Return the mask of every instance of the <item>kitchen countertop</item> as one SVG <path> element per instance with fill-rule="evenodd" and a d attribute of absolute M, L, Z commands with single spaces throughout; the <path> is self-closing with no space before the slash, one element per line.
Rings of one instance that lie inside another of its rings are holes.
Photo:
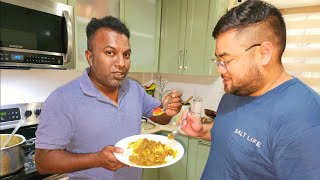
<path fill-rule="evenodd" d="M 179 125 L 173 125 L 169 123 L 170 124 L 165 125 L 161 125 L 152 121 L 148 119 L 147 123 L 148 122 L 151 123 L 156 126 L 155 127 L 150 129 L 145 129 L 141 128 L 141 134 L 152 134 L 157 132 L 164 131 L 170 132 L 178 129 Z M 180 133 L 184 135 L 187 135 L 181 130 L 180 129 Z"/>

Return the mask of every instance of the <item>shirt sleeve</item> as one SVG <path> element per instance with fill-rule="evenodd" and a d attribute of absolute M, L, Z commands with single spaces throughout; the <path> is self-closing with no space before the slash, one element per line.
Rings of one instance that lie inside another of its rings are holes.
<path fill-rule="evenodd" d="M 72 138 L 73 130 L 71 120 L 71 116 L 69 108 L 67 104 L 61 96 L 56 92 L 55 92 L 49 96 L 43 105 L 41 114 L 39 117 L 39 122 L 38 127 L 36 133 L 36 140 L 35 147 L 42 149 L 65 149 L 70 142 L 71 136 Z"/>
<path fill-rule="evenodd" d="M 316 125 L 314 126 L 299 132 L 288 138 L 278 143 L 274 157 L 274 161 L 273 161 L 278 179 L 292 179 L 296 180 L 300 179 L 307 180 L 314 180 L 319 179 L 320 175 L 320 154 L 319 156 L 320 148 L 319 138 L 320 136 L 320 125 Z"/>
<path fill-rule="evenodd" d="M 161 102 L 157 99 L 146 93 L 146 92 L 140 85 L 136 83 L 136 84 L 138 87 L 140 96 L 142 99 L 142 114 L 144 117 L 148 117 L 148 118 L 152 116 L 153 109 L 161 105 Z"/>

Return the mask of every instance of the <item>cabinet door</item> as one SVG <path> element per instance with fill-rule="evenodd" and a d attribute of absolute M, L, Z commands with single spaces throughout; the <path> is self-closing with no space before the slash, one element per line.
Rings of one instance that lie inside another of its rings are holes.
<path fill-rule="evenodd" d="M 196 138 L 189 138 L 189 149 L 188 156 L 187 175 L 187 180 L 199 180 L 201 176 L 208 158 L 209 153 L 210 149 L 210 142 L 205 140 L 201 140 Z"/>
<path fill-rule="evenodd" d="M 130 72 L 158 72 L 158 59 L 159 51 L 160 31 L 161 7 L 161 0 L 120 0 L 120 19 L 129 27 L 131 38 L 130 36 L 131 52 L 131 65 Z"/>
<path fill-rule="evenodd" d="M 68 0 L 53 0 L 51 1 L 59 2 L 64 4 L 68 4 Z"/>
<path fill-rule="evenodd" d="M 186 19 L 187 5 L 187 0 L 163 0 L 162 3 L 161 31 L 160 47 L 159 70 L 160 73 L 170 73 L 181 74 L 182 72 L 184 48 L 185 32 Z"/>
<path fill-rule="evenodd" d="M 104 16 L 111 15 L 115 17 L 119 18 L 119 0 L 107 1 L 109 0 L 98 0 L 100 1 L 92 0 L 68 0 L 68 4 L 74 7 L 75 42 L 74 55 L 76 63 L 76 70 L 83 70 L 89 66 L 85 57 L 85 51 L 87 50 L 87 46 L 86 27 L 92 18 L 103 18 Z M 58 0 L 61 1 L 63 0 Z"/>
<path fill-rule="evenodd" d="M 204 67 L 203 72 L 207 75 L 215 75 L 217 72 L 217 68 L 216 64 L 211 60 L 215 58 L 214 52 L 215 54 L 215 41 L 212 35 L 213 30 L 219 19 L 227 12 L 228 2 L 229 1 L 223 0 L 210 0 L 210 9 L 208 21 L 207 34 L 206 46 L 205 55 L 205 59 L 203 67 Z"/>
<path fill-rule="evenodd" d="M 144 170 L 143 168 L 142 179 L 143 180 L 159 180 L 159 169 L 155 168 L 154 169 L 150 168 L 145 168 Z"/>
<path fill-rule="evenodd" d="M 210 143 L 206 141 L 200 141 L 202 140 L 198 141 L 197 150 L 196 160 L 195 167 L 195 179 L 200 179 L 200 178 L 202 174 L 207 161 L 210 149 Z"/>
<path fill-rule="evenodd" d="M 190 74 L 194 75 L 203 74 L 208 74 L 209 69 L 206 65 L 206 62 L 211 60 L 205 57 L 206 52 L 207 40 L 209 39 L 213 39 L 208 32 L 208 24 L 210 16 L 214 16 L 214 14 L 210 14 L 210 4 L 216 1 L 204 0 L 188 0 L 187 26 L 186 28 L 185 51 L 185 55 L 183 67 L 183 74 Z M 213 49 L 210 51 L 213 52 Z M 212 27 L 209 28 L 212 29 Z"/>

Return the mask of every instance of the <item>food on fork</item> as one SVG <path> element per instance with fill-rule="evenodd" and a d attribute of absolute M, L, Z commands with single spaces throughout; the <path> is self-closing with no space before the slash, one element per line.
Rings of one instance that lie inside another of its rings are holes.
<path fill-rule="evenodd" d="M 169 133 L 167 137 L 169 138 L 167 139 L 173 140 L 174 139 L 174 135 L 171 133 Z"/>
<path fill-rule="evenodd" d="M 161 115 L 165 113 L 160 107 L 158 107 L 154 109 L 153 112 L 153 116 L 157 116 Z"/>

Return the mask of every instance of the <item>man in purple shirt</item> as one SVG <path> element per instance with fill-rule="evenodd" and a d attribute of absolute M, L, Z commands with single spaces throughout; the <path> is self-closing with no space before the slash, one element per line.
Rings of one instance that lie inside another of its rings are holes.
<path fill-rule="evenodd" d="M 126 26 L 116 18 L 108 16 L 102 19 L 92 19 L 87 27 L 87 39 L 88 50 L 86 50 L 85 55 L 90 66 L 83 74 L 82 76 L 57 89 L 49 96 L 44 104 L 36 134 L 36 152 L 35 159 L 38 172 L 46 174 L 69 173 L 69 179 L 89 179 L 136 180 L 141 179 L 141 169 L 129 167 L 119 161 L 114 157 L 113 153 L 121 153 L 122 149 L 114 147 L 115 143 L 126 137 L 139 134 L 141 129 L 141 116 L 149 117 L 153 121 L 162 124 L 166 124 L 170 121 L 171 117 L 177 114 L 181 108 L 181 93 L 177 92 L 171 92 L 164 100 L 165 104 L 171 95 L 172 99 L 167 106 L 165 113 L 159 116 L 152 116 L 153 109 L 161 105 L 162 103 L 148 95 L 140 85 L 134 81 L 125 78 L 129 70 L 130 64 L 130 57 L 131 51 L 129 41 L 130 34 Z"/>

